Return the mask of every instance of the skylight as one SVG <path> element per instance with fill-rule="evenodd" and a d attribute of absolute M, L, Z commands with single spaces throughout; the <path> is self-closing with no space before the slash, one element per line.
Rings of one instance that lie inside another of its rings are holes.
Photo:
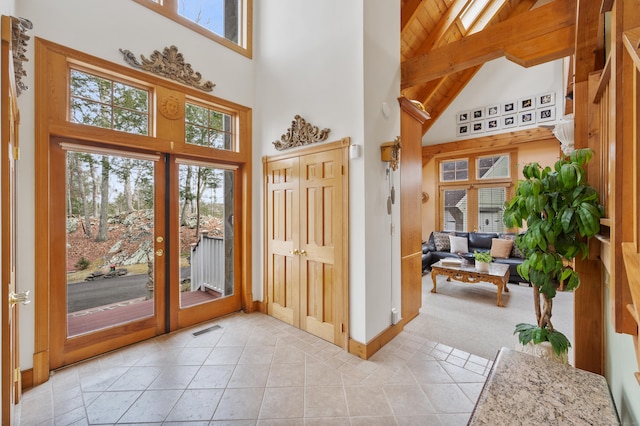
<path fill-rule="evenodd" d="M 487 6 L 490 0 L 471 0 L 460 16 L 460 20 L 465 29 L 468 30 L 471 26 L 478 18 Z"/>

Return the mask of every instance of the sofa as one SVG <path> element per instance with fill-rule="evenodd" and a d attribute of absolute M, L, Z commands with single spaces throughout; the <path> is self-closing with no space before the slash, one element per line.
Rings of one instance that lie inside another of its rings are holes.
<path fill-rule="evenodd" d="M 430 270 L 431 265 L 445 258 L 469 258 L 473 251 L 492 252 L 492 245 L 494 245 L 494 252 L 498 252 L 497 246 L 507 247 L 511 246 L 511 249 L 504 253 L 499 257 L 494 256 L 494 262 L 509 265 L 510 273 L 509 282 L 514 283 L 529 282 L 519 275 L 517 268 L 524 260 L 525 256 L 518 248 L 515 243 L 517 234 L 513 233 L 460 232 L 448 231 L 437 232 L 435 231 L 430 234 L 429 239 L 422 243 L 422 270 L 424 274 Z M 466 252 L 451 252 L 452 242 L 453 242 L 454 249 L 467 248 Z M 512 246 L 503 240 L 513 240 Z M 494 239 L 500 240 L 494 243 Z"/>

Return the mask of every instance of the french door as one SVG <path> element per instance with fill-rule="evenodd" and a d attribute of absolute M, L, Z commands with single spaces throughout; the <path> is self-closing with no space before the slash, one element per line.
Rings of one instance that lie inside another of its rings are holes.
<path fill-rule="evenodd" d="M 51 369 L 122 346 L 240 309 L 240 293 L 236 287 L 234 252 L 236 237 L 233 218 L 239 205 L 235 201 L 236 168 L 162 154 L 129 150 L 73 140 L 55 138 L 51 145 L 51 229 L 53 233 L 51 290 L 52 336 Z"/>

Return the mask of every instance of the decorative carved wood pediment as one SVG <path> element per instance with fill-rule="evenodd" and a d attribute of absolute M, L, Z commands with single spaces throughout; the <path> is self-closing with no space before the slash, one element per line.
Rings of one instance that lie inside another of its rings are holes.
<path fill-rule="evenodd" d="M 26 77 L 26 72 L 23 67 L 22 64 L 28 60 L 26 56 L 26 51 L 27 41 L 31 38 L 25 33 L 33 28 L 32 22 L 25 18 L 11 17 L 12 43 L 14 72 L 15 76 L 16 92 L 18 97 L 23 91 L 29 90 L 24 82 L 21 81 L 22 77 Z"/>
<path fill-rule="evenodd" d="M 287 131 L 287 133 L 282 135 L 280 141 L 272 142 L 277 150 L 282 150 L 306 145 L 326 140 L 331 129 L 326 128 L 321 130 L 316 126 L 314 126 L 306 122 L 300 115 L 296 115 L 293 120 L 291 126 Z"/>
<path fill-rule="evenodd" d="M 215 85 L 212 81 L 201 82 L 202 76 L 200 72 L 194 71 L 189 63 L 185 63 L 182 53 L 179 53 L 177 46 L 164 47 L 163 52 L 156 50 L 150 55 L 150 60 L 140 54 L 141 64 L 136 58 L 134 54 L 128 50 L 118 49 L 123 55 L 123 60 L 133 67 L 139 68 L 152 73 L 196 88 L 209 93 Z"/>

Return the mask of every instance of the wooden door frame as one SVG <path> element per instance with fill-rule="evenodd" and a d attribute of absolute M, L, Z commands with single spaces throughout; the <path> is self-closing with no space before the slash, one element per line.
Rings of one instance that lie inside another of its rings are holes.
<path fill-rule="evenodd" d="M 51 299 L 49 293 L 51 246 L 51 237 L 49 233 L 49 208 L 51 197 L 49 186 L 50 162 L 49 144 L 52 137 L 67 137 L 115 147 L 125 147 L 147 149 L 152 146 L 154 151 L 165 154 L 175 153 L 174 144 L 184 144 L 184 133 L 167 117 L 156 113 L 157 128 L 162 127 L 169 136 L 163 138 L 128 134 L 69 122 L 66 101 L 69 89 L 67 79 L 60 77 L 67 75 L 69 64 L 85 64 L 92 69 L 109 71 L 120 76 L 155 87 L 154 97 L 163 97 L 170 91 L 181 96 L 180 102 L 186 97 L 190 99 L 206 99 L 233 112 L 237 118 L 237 132 L 239 149 L 235 151 L 216 151 L 215 161 L 240 165 L 242 210 L 239 238 L 241 242 L 237 248 L 242 269 L 237 272 L 241 287 L 242 309 L 247 313 L 255 310 L 251 286 L 252 221 L 251 200 L 252 187 L 251 170 L 252 151 L 251 142 L 251 125 L 252 113 L 250 108 L 206 94 L 196 89 L 121 65 L 36 37 L 35 42 L 35 103 L 34 120 L 36 124 L 34 137 L 35 185 L 35 237 L 34 246 L 35 268 L 35 309 L 33 368 L 29 378 L 34 387 L 48 381 L 50 368 L 50 324 L 49 315 Z M 193 158 L 212 159 L 211 148 L 190 145 L 189 153 Z"/>
<path fill-rule="evenodd" d="M 9 283 L 13 281 L 13 286 L 15 290 L 15 277 L 13 269 L 15 265 L 15 245 L 14 241 L 15 223 L 15 183 L 11 163 L 17 159 L 19 118 L 16 84 L 13 65 L 12 44 L 12 17 L 2 16 L 1 21 L 1 58 L 0 81 L 1 125 L 2 151 L 0 155 L 1 185 L 0 213 L 2 217 L 2 224 L 0 234 L 2 236 L 0 273 L 2 281 L 1 300 L 1 325 L 2 329 L 1 354 L 2 364 L 0 376 L 1 380 L 1 410 L 2 424 L 11 424 L 13 420 L 13 408 L 14 402 L 19 402 L 21 394 L 21 376 L 17 373 L 19 369 L 17 323 L 18 319 L 17 306 L 12 308 L 9 302 Z"/>
<path fill-rule="evenodd" d="M 344 349 L 349 351 L 349 242 L 349 154 L 350 138 L 346 137 L 336 141 L 309 146 L 289 152 L 272 156 L 263 156 L 263 223 L 267 224 L 268 204 L 267 166 L 269 162 L 288 159 L 332 150 L 341 150 L 343 166 L 342 177 L 342 192 L 343 196 L 342 209 L 342 216 L 347 219 L 342 221 L 342 235 L 343 257 L 342 262 L 344 266 L 339 274 L 345 284 L 340 295 L 343 305 L 339 310 L 342 318 L 336 326 L 336 335 L 341 335 L 341 342 L 334 342 Z M 263 226 L 264 235 L 263 254 L 264 258 L 263 267 L 263 305 L 261 311 L 266 313 L 269 299 L 267 276 L 268 255 L 266 248 L 268 237 L 267 227 Z"/>

